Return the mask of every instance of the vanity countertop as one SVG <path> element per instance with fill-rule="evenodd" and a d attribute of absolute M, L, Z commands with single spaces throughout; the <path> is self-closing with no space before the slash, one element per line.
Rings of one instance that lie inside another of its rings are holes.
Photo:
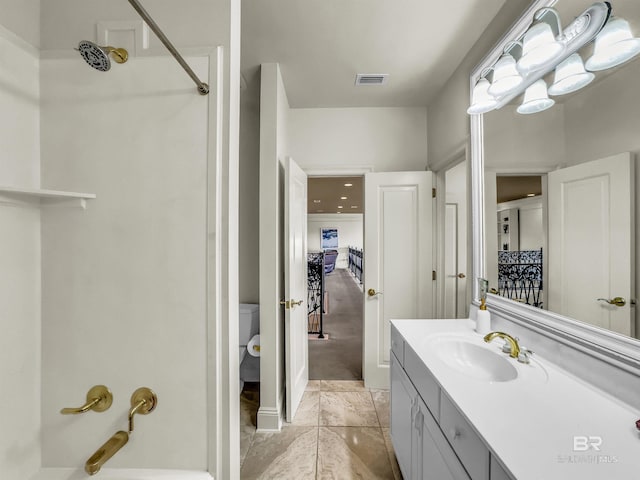
<path fill-rule="evenodd" d="M 394 326 L 432 374 L 441 387 L 483 439 L 492 453 L 516 480 L 616 479 L 625 480 L 640 477 L 640 434 L 634 424 L 640 416 L 640 405 L 637 410 L 590 385 L 551 363 L 539 358 L 534 354 L 530 365 L 521 364 L 514 359 L 509 359 L 518 371 L 518 378 L 512 381 L 492 382 L 476 379 L 454 369 L 442 361 L 428 342 L 437 335 L 462 335 L 483 345 L 482 336 L 474 331 L 475 322 L 468 320 L 391 320 Z M 496 338 L 489 346 L 499 352 L 504 342 Z M 579 438 L 574 449 L 574 437 L 595 437 L 590 440 Z M 600 448 L 584 450 L 589 442 Z M 534 351 L 536 345 L 523 345 Z"/>

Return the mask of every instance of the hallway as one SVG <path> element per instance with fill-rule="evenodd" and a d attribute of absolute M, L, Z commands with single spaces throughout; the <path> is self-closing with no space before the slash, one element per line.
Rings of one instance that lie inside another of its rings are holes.
<path fill-rule="evenodd" d="M 317 339 L 317 335 L 309 335 L 309 380 L 362 380 L 362 351 L 363 319 L 362 315 L 363 303 L 363 293 L 356 280 L 347 269 L 336 269 L 325 276 L 325 290 L 328 296 L 328 312 L 324 316 L 324 333 L 329 335 L 327 339 Z"/>
<path fill-rule="evenodd" d="M 241 397 L 241 480 L 276 480 L 331 479 L 348 480 L 356 478 L 394 480 L 401 479 L 390 436 L 389 392 L 385 390 L 372 390 L 365 388 L 362 381 L 310 381 L 293 422 L 285 425 L 280 433 L 255 433 L 255 417 L 258 406 L 256 384 L 247 386 Z"/>

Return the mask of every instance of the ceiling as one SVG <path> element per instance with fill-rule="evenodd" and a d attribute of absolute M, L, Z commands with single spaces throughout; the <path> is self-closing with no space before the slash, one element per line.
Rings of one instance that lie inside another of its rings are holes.
<path fill-rule="evenodd" d="M 260 63 L 278 62 L 280 66 L 289 103 L 292 108 L 353 107 L 427 106 L 448 79 L 506 0 L 452 0 L 448 2 L 428 0 L 242 0 L 242 20 L 241 71 L 246 83 L 257 77 Z M 357 73 L 390 75 L 383 86 L 354 86 Z"/>
<path fill-rule="evenodd" d="M 497 199 L 497 203 L 505 202 L 524 198 L 532 196 L 538 196 L 542 194 L 542 185 L 541 176 L 537 175 L 531 175 L 527 176 L 496 176 Z"/>
<path fill-rule="evenodd" d="M 307 185 L 308 187 L 308 208 L 307 213 L 322 213 L 329 214 L 342 213 L 346 214 L 363 213 L 363 177 L 309 177 Z M 351 184 L 351 186 L 345 186 L 345 184 Z M 340 197 L 348 197 L 344 199 Z"/>

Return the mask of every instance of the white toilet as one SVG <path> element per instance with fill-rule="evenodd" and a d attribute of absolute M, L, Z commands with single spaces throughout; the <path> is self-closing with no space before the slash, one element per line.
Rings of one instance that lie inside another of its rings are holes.
<path fill-rule="evenodd" d="M 259 333 L 259 305 L 255 304 L 239 304 L 239 344 L 240 384 L 240 390 L 241 392 L 245 381 L 255 382 L 259 381 L 259 357 L 255 357 L 248 354 L 247 349 L 247 345 L 253 337 Z"/>

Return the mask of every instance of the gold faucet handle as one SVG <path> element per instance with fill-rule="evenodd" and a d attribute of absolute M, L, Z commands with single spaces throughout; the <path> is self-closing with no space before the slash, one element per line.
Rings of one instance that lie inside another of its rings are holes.
<path fill-rule="evenodd" d="M 62 414 L 80 414 L 92 410 L 98 412 L 102 412 L 108 409 L 112 405 L 113 397 L 111 392 L 105 385 L 96 385 L 87 392 L 86 398 L 86 402 L 83 406 L 76 408 L 64 408 L 59 412 Z"/>
<path fill-rule="evenodd" d="M 505 353 L 510 354 L 511 352 L 511 345 L 509 341 L 505 339 L 504 338 L 505 341 L 502 347 L 502 352 Z M 519 338 L 517 337 L 513 337 L 516 342 L 519 342 Z"/>
<path fill-rule="evenodd" d="M 154 410 L 157 404 L 157 396 L 152 390 L 146 387 L 140 387 L 132 394 L 131 401 L 131 408 L 129 412 L 129 433 L 133 432 L 134 427 L 133 416 L 136 414 L 141 414 L 145 415 Z"/>

